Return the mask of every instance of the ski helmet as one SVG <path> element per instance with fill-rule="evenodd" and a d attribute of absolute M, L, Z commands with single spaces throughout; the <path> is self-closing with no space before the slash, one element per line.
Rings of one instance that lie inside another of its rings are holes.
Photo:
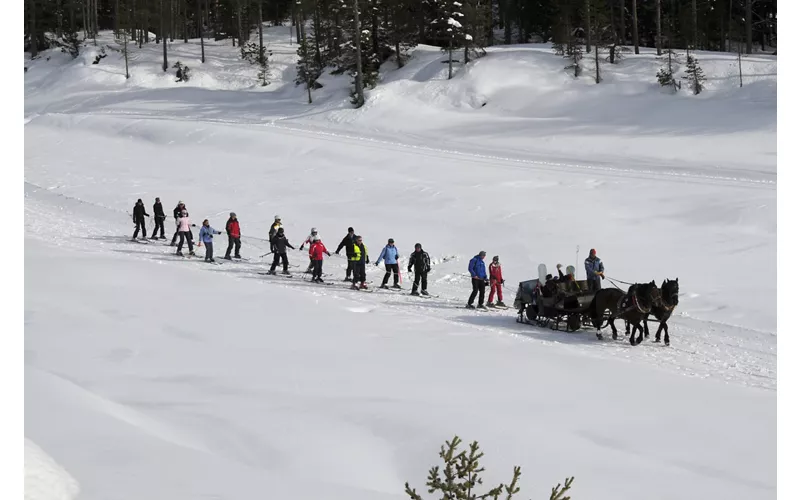
<path fill-rule="evenodd" d="M 281 219 L 280 215 L 275 215 L 274 219 L 277 221 L 280 221 Z"/>
<path fill-rule="evenodd" d="M 314 226 L 313 228 L 312 226 L 311 231 L 312 236 L 313 234 L 317 234 L 317 230 Z"/>
<path fill-rule="evenodd" d="M 415 249 L 417 248 L 422 249 L 422 245 L 420 243 L 416 243 L 415 245 Z"/>
<path fill-rule="evenodd" d="M 389 238 L 388 241 L 389 244 L 393 244 L 394 243 L 394 239 L 393 238 Z"/>
<path fill-rule="evenodd" d="M 233 217 L 237 216 L 236 215 L 236 213 L 234 212 L 230 212 L 230 216 Z"/>

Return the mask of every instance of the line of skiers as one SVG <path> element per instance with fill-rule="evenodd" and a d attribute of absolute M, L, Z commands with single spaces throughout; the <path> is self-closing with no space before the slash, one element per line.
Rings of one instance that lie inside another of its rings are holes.
<path fill-rule="evenodd" d="M 472 288 L 466 307 L 475 310 L 474 301 L 478 298 L 478 310 L 490 307 L 505 307 L 502 288 L 504 281 L 499 256 L 493 256 L 488 272 L 484 263 L 486 252 L 481 251 L 469 261 L 468 270 L 471 276 Z M 366 289 L 366 266 L 369 262 L 369 256 L 362 237 L 355 234 L 354 227 L 350 227 L 335 251 L 338 256 L 344 248 L 348 264 L 344 281 L 352 281 L 352 289 Z M 274 255 L 269 274 L 276 274 L 277 265 L 282 264 L 282 274 L 289 274 L 287 248 L 295 249 L 286 238 L 280 215 L 276 215 L 269 231 L 270 253 Z M 415 276 L 411 295 L 427 295 L 427 275 L 431 269 L 429 256 L 418 242 L 408 261 L 408 273 L 414 271 Z M 179 238 L 176 255 L 183 256 L 182 247 L 187 242 L 190 255 L 194 256 L 192 227 L 196 227 L 191 221 L 184 202 L 179 201 L 173 212 L 176 223 L 176 231 L 172 238 L 171 247 Z M 300 251 L 309 244 L 309 265 L 305 273 L 312 273 L 312 281 L 322 283 L 322 268 L 324 255 L 332 255 L 323 244 L 316 228 L 312 228 L 310 234 L 300 246 Z M 399 252 L 393 239 L 389 238 L 375 263 L 376 268 L 383 261 L 386 270 L 380 288 L 388 289 L 389 278 L 393 278 L 392 288 L 400 289 Z M 605 279 L 603 262 L 596 256 L 596 250 L 592 248 L 584 263 L 590 290 L 600 290 L 601 279 Z M 235 213 L 231 212 L 225 227 L 229 242 L 224 259 L 231 260 L 231 251 L 235 250 L 233 258 L 240 259 L 241 233 L 239 222 Z M 204 245 L 206 249 L 205 261 L 213 262 L 213 236 L 222 233 L 211 227 L 206 218 L 200 229 L 198 246 Z M 133 220 L 135 227 L 133 237 L 135 241 L 141 228 L 143 240 L 147 238 L 145 217 L 149 217 L 142 201 L 138 199 L 133 210 Z M 153 207 L 155 225 L 151 239 L 156 239 L 160 230 L 160 239 L 165 239 L 164 221 L 166 216 L 158 196 Z M 490 287 L 488 301 L 484 307 L 485 288 Z M 559 267 L 560 279 L 575 279 L 572 275 L 564 276 Z M 495 293 L 498 300 L 494 302 Z"/>

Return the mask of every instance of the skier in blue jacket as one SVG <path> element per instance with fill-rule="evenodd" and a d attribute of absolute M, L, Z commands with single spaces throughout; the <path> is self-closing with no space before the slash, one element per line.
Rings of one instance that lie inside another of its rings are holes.
<path fill-rule="evenodd" d="M 596 249 L 591 249 L 590 252 L 589 257 L 586 258 L 584 263 L 587 276 L 587 283 L 590 291 L 597 291 L 601 289 L 601 279 L 605 279 L 604 274 L 604 266 L 600 258 L 596 256 Z"/>
<path fill-rule="evenodd" d="M 203 244 L 206 250 L 205 258 L 205 262 L 216 262 L 213 258 L 213 235 L 217 234 L 221 234 L 221 232 L 214 229 L 210 226 L 208 219 L 205 219 L 199 232 L 199 240 L 198 245 Z"/>
<path fill-rule="evenodd" d="M 394 274 L 394 281 L 393 288 L 400 289 L 399 280 L 399 266 L 398 261 L 399 257 L 399 253 L 392 238 L 389 238 L 386 246 L 382 250 L 375 264 L 377 267 L 383 259 L 386 271 L 381 288 L 388 289 L 388 281 L 391 275 Z"/>
<path fill-rule="evenodd" d="M 468 271 L 470 272 L 472 285 L 472 292 L 468 300 L 467 309 L 475 309 L 473 304 L 477 294 L 478 296 L 478 304 L 477 308 L 481 310 L 488 310 L 484 305 L 484 300 L 485 288 L 488 283 L 488 278 L 484 261 L 486 255 L 486 251 L 480 251 L 480 253 L 471 259 L 468 266 Z"/>

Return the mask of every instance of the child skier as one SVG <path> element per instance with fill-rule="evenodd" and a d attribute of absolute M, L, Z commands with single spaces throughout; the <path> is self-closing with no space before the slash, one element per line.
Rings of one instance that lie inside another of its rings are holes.
<path fill-rule="evenodd" d="M 305 245 L 312 245 L 314 238 L 318 238 L 318 233 L 316 228 L 312 227 L 309 235 L 305 241 L 301 244 L 300 251 L 303 251 Z M 314 259 L 311 253 L 311 249 L 309 247 L 309 256 L 310 262 L 308 267 L 305 273 L 312 272 L 314 265 Z"/>
<path fill-rule="evenodd" d="M 269 274 L 276 274 L 275 270 L 279 262 L 282 261 L 283 267 L 283 274 L 289 275 L 288 266 L 288 260 L 286 250 L 287 247 L 292 249 L 296 249 L 288 241 L 284 233 L 283 227 L 280 227 L 275 234 L 270 240 L 270 242 L 273 248 L 274 256 L 273 262 L 269 271 Z"/>
<path fill-rule="evenodd" d="M 323 253 L 329 256 L 331 255 L 324 245 L 319 237 L 315 235 L 313 237 L 309 252 L 311 257 L 313 267 L 312 282 L 323 283 L 322 276 Z"/>
<path fill-rule="evenodd" d="M 272 242 L 273 239 L 277 233 L 279 229 L 282 229 L 281 217 L 279 215 L 275 215 L 273 224 L 271 225 L 268 236 L 270 241 L 271 246 L 270 248 L 271 252 L 276 253 L 275 246 Z"/>
<path fill-rule="evenodd" d="M 205 262 L 215 262 L 213 258 L 213 234 L 221 234 L 221 232 L 214 229 L 210 226 L 208 219 L 205 219 L 199 232 L 199 237 L 200 241 L 197 246 L 204 245 L 206 250 L 205 257 Z"/>
<path fill-rule="evenodd" d="M 182 248 L 185 238 L 187 242 L 190 256 L 194 256 L 195 254 L 193 247 L 191 227 L 196 227 L 196 225 L 191 223 L 189 216 L 188 211 L 184 210 L 180 214 L 180 216 L 177 220 L 177 228 L 180 239 L 177 250 L 176 255 L 183 256 L 182 252 Z"/>
<path fill-rule="evenodd" d="M 351 288 L 354 289 L 366 289 L 366 266 L 369 262 L 369 259 L 366 246 L 364 244 L 361 236 L 356 236 L 354 242 L 352 252 L 353 252 L 349 259 L 353 266 L 353 280 Z"/>
<path fill-rule="evenodd" d="M 493 308 L 496 307 L 506 307 L 502 300 L 503 299 L 502 292 L 502 285 L 504 284 L 504 280 L 502 276 L 502 268 L 499 260 L 499 256 L 494 256 L 490 265 L 489 264 L 490 286 L 490 292 L 488 298 L 487 307 Z M 493 302 L 495 292 L 497 293 L 498 301 L 496 305 Z"/>
<path fill-rule="evenodd" d="M 394 244 L 394 240 L 390 237 L 386 246 L 382 250 L 374 266 L 379 266 L 381 261 L 385 259 L 385 268 L 386 272 L 384 276 L 382 284 L 379 288 L 388 289 L 388 280 L 393 273 L 393 288 L 400 289 L 399 280 L 399 266 L 398 261 L 399 257 L 399 253 Z"/>

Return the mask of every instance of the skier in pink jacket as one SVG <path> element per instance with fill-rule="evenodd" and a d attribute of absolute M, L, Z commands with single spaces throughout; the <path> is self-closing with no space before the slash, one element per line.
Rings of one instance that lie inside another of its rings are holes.
<path fill-rule="evenodd" d="M 187 240 L 190 257 L 195 255 L 192 238 L 191 227 L 196 227 L 196 225 L 191 223 L 188 212 L 183 210 L 178 220 L 178 232 L 180 239 L 177 250 L 176 255 L 183 256 L 182 251 L 181 252 L 185 238 Z"/>

